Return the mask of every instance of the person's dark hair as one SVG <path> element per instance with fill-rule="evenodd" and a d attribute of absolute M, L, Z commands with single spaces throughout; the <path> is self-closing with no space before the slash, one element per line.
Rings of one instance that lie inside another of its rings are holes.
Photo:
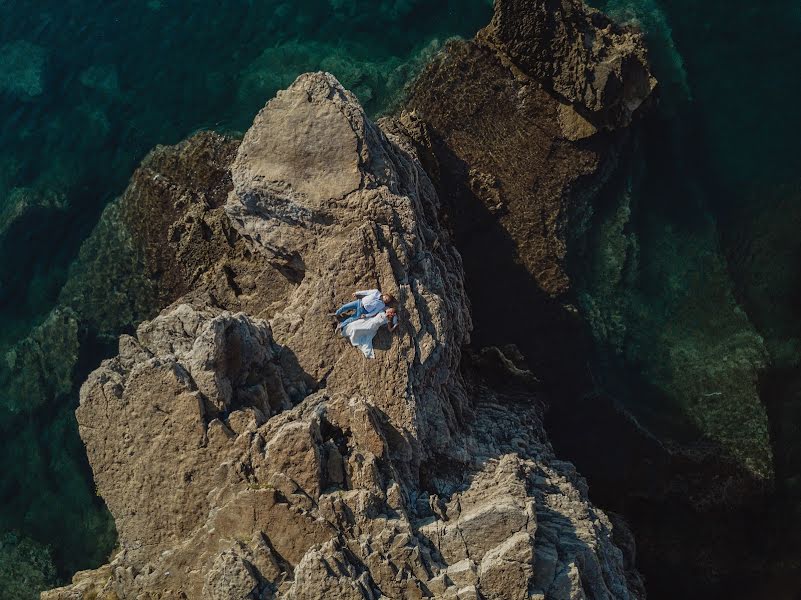
<path fill-rule="evenodd" d="M 396 299 L 395 298 L 392 294 L 386 293 L 385 296 L 387 296 L 388 299 L 387 304 L 389 305 L 393 305 L 396 303 Z"/>

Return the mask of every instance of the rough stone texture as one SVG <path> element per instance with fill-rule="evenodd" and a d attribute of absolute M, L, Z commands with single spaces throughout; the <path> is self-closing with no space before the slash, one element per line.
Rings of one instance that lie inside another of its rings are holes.
<path fill-rule="evenodd" d="M 2 370 L 7 388 L 21 392 L 8 398 L 8 409 L 23 412 L 54 399 L 57 394 L 72 391 L 71 374 L 84 345 L 112 344 L 120 332 L 156 315 L 161 308 L 190 292 L 201 294 L 207 304 L 232 310 L 247 310 L 251 314 L 263 317 L 271 315 L 271 307 L 290 288 L 286 278 L 266 264 L 252 262 L 253 250 L 233 230 L 222 208 L 231 186 L 229 168 L 240 142 L 211 132 L 202 132 L 175 146 L 161 146 L 151 151 L 133 175 L 125 193 L 106 208 L 96 228 L 82 246 L 59 298 L 59 303 L 43 324 L 5 353 L 7 368 Z"/>
<path fill-rule="evenodd" d="M 134 174 L 124 194 L 106 209 L 96 229 L 83 246 L 61 295 L 61 303 L 74 307 L 88 327 L 101 335 L 116 337 L 121 329 L 151 318 L 162 308 L 190 291 L 203 288 L 210 304 L 234 310 L 247 308 L 252 315 L 266 316 L 269 302 L 283 291 L 284 278 L 265 265 L 254 265 L 250 259 L 252 251 L 233 231 L 222 208 L 231 186 L 229 168 L 239 145 L 238 141 L 210 132 L 202 132 L 173 147 L 159 146 L 148 155 Z M 269 298 L 253 293 L 256 286 L 274 289 Z"/>
<path fill-rule="evenodd" d="M 399 301 L 403 321 L 399 343 L 393 343 L 372 368 L 363 373 L 374 404 L 386 413 L 404 437 L 408 435 L 436 446 L 446 444 L 456 416 L 450 403 L 443 404 L 442 388 L 453 384 L 450 373 L 456 370 L 459 358 L 442 341 L 460 346 L 469 340 L 470 318 L 462 283 L 460 259 L 436 224 L 434 192 L 420 166 L 410 160 L 408 152 L 387 141 L 385 134 L 367 120 L 354 98 L 326 80 L 311 77 L 280 93 L 259 115 L 245 137 L 240 154 L 232 167 L 234 188 L 226 208 L 236 228 L 276 266 L 292 273 L 292 278 L 300 282 L 272 323 L 277 341 L 291 347 L 301 367 L 316 380 L 327 379 L 327 385 L 347 393 L 360 383 L 345 370 L 335 369 L 341 362 L 353 362 L 349 353 L 342 354 L 343 341 L 332 334 L 328 312 L 357 289 L 378 287 L 394 294 Z M 345 126 L 360 142 L 342 146 L 331 159 L 344 170 L 354 169 L 359 173 L 357 187 L 343 197 L 340 186 L 304 194 L 295 182 L 311 177 L 320 160 L 314 155 L 276 154 L 272 160 L 287 162 L 278 169 L 294 174 L 285 181 L 267 181 L 252 167 L 250 147 L 269 132 L 263 129 L 268 123 L 287 122 L 308 147 L 316 147 L 317 128 L 297 128 L 285 113 L 290 105 L 294 120 L 338 117 L 337 131 Z M 427 419 L 414 416 L 419 411 L 422 415 L 443 413 L 452 427 L 429 432 Z M 397 389 L 410 389 L 409 403 L 397 403 Z M 388 337 L 377 341 L 378 347 L 389 345 Z M 460 392 L 458 384 L 450 393 L 457 398 Z M 427 368 L 409 369 L 409 365 L 418 363 Z"/>
<path fill-rule="evenodd" d="M 481 345 L 517 344 L 551 396 L 550 431 L 561 454 L 572 457 L 591 480 L 596 501 L 630 515 L 640 542 L 643 568 L 670 581 L 672 573 L 693 570 L 700 580 L 718 576 L 742 560 L 729 558 L 732 537 L 731 516 L 764 495 L 772 476 L 771 441 L 793 430 L 793 410 L 787 411 L 769 433 L 764 401 L 770 404 L 771 391 L 761 397 L 758 377 L 766 359 L 764 345 L 733 293 L 714 225 L 696 217 L 694 226 L 665 227 L 675 214 L 704 214 L 704 206 L 665 197 L 662 207 L 633 202 L 636 171 L 638 124 L 650 101 L 627 103 L 625 78 L 633 77 L 629 90 L 650 90 L 638 65 L 644 57 L 641 39 L 574 1 L 496 1 L 493 23 L 471 41 L 452 42 L 424 71 L 411 90 L 403 123 L 452 218 L 455 245 L 463 257 L 476 330 L 472 338 Z M 627 361 L 628 370 L 593 379 L 591 367 L 599 355 L 610 363 Z M 639 410 L 638 418 L 605 393 L 610 388 L 630 393 L 628 408 Z M 751 281 L 761 286 L 765 268 L 751 270 Z M 608 197 L 622 178 L 621 193 L 610 202 Z M 592 75 L 598 68 L 608 69 L 597 81 Z"/>
<path fill-rule="evenodd" d="M 628 133 L 628 125 L 650 98 L 655 82 L 648 71 L 644 43 L 638 34 L 621 29 L 599 13 L 574 0 L 520 1 L 498 0 L 492 22 L 471 41 L 452 41 L 427 67 L 410 90 L 404 124 L 451 215 L 456 244 L 465 261 L 468 289 L 479 327 L 476 340 L 483 345 L 519 344 L 534 370 L 560 382 L 575 382 L 569 394 L 587 387 L 583 327 L 575 309 L 567 263 L 571 240 L 583 234 L 593 210 L 591 199 L 611 173 Z M 507 319 L 496 318 L 497 298 L 505 298 Z"/>
<path fill-rule="evenodd" d="M 588 120 L 604 127 L 627 126 L 633 114 L 654 89 L 656 81 L 651 75 L 643 42 L 639 34 L 619 27 L 599 11 L 589 8 L 580 0 L 547 0 L 540 2 L 525 0 L 496 0 L 493 20 L 481 34 L 488 42 L 499 46 L 515 65 L 569 103 L 586 117 L 571 117 L 571 120 Z"/>
<path fill-rule="evenodd" d="M 732 489 L 761 493 L 773 470 L 767 418 L 759 399 L 757 376 L 766 359 L 763 343 L 733 297 L 713 226 L 687 233 L 643 228 L 648 216 L 639 216 L 624 192 L 611 212 L 601 201 L 622 176 L 619 161 L 631 162 L 627 148 L 636 116 L 647 107 L 654 83 L 647 72 L 642 38 L 576 1 L 496 1 L 493 22 L 471 41 L 451 42 L 421 75 L 411 90 L 403 122 L 453 219 L 455 243 L 463 257 L 476 326 L 475 341 L 482 345 L 517 344 L 554 396 L 557 412 L 564 405 L 567 436 L 575 435 L 573 416 L 586 408 L 575 400 L 605 387 L 591 376 L 594 345 L 628 359 L 643 373 L 651 405 L 663 403 L 656 443 L 617 407 L 609 416 L 624 415 L 614 429 L 629 428 L 630 447 L 650 446 L 655 460 L 676 476 L 679 465 L 690 468 L 684 478 L 690 495 L 703 501 L 727 502 Z M 643 294 L 640 286 L 665 286 L 658 303 Z M 643 472 L 646 487 L 657 488 L 668 478 Z M 719 464 L 718 475 L 709 480 L 710 457 Z M 643 268 L 639 251 L 647 246 L 652 254 Z M 697 270 L 704 273 L 706 285 L 699 285 Z"/>
<path fill-rule="evenodd" d="M 460 260 L 438 218 L 440 207 L 434 189 L 396 122 L 379 127 L 367 120 L 357 101 L 328 74 L 304 75 L 260 112 L 232 167 L 234 187 L 225 208 L 237 230 L 261 253 L 252 262 L 270 262 L 293 282 L 280 309 L 267 321 L 210 306 L 198 289 L 120 342 L 120 353 L 93 373 L 82 388 L 78 419 L 99 490 L 114 514 L 120 536 L 120 552 L 90 579 L 98 597 L 201 598 L 500 598 L 510 589 L 520 598 L 640 598 L 638 583 L 626 569 L 629 559 L 612 543 L 612 523 L 588 502 L 586 485 L 570 464 L 555 459 L 542 429 L 540 403 L 531 393 L 532 376 L 514 365 L 513 358 L 495 348 L 475 357 L 461 354 L 472 327 Z M 376 361 L 367 360 L 332 332 L 326 311 L 364 285 L 382 287 L 398 296 L 402 320 L 399 334 L 378 339 Z M 323 139 L 328 131 L 351 132 L 357 143 Z M 44 593 L 49 599 L 74 597 L 76 586 Z M 325 164 L 339 165 L 337 178 L 327 178 Z M 326 149 L 330 162 L 318 152 L 300 152 L 300 148 Z M 325 177 L 326 185 L 307 187 L 314 177 Z M 291 150 L 285 153 L 273 141 L 288 140 Z M 312 123 L 319 117 L 329 124 L 324 130 Z M 88 584 L 86 574 L 74 586 Z"/>

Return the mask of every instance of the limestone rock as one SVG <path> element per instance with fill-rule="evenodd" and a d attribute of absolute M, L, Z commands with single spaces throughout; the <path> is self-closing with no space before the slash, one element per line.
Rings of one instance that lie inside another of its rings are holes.
<path fill-rule="evenodd" d="M 481 561 L 479 572 L 482 590 L 485 596 L 492 600 L 496 599 L 523 600 L 527 598 L 533 574 L 534 554 L 534 537 L 527 532 L 518 532 L 486 554 Z"/>
<path fill-rule="evenodd" d="M 205 582 L 202 593 L 203 598 L 209 600 L 250 600 L 258 597 L 259 581 L 255 575 L 253 567 L 242 558 L 235 553 L 228 551 L 218 555 L 205 577 Z"/>
<path fill-rule="evenodd" d="M 85 600 L 90 597 L 99 600 L 119 600 L 112 588 L 110 580 L 111 572 L 111 565 L 105 565 L 95 570 L 80 571 L 73 576 L 71 585 L 46 591 L 41 594 L 41 600 Z"/>
<path fill-rule="evenodd" d="M 237 140 L 209 132 L 202 132 L 175 146 L 156 148 L 144 159 L 123 195 L 105 210 L 96 229 L 83 246 L 60 297 L 61 303 L 73 306 L 89 329 L 107 336 L 116 336 L 122 327 L 134 326 L 187 293 L 199 289 L 218 306 L 235 311 L 247 307 L 255 316 L 265 316 L 268 305 L 284 291 L 284 280 L 271 269 L 249 263 L 250 250 L 232 230 L 222 208 L 231 186 L 229 167 L 239 145 Z M 256 286 L 261 292 L 254 296 Z"/>
<path fill-rule="evenodd" d="M 462 352 L 472 328 L 461 260 L 439 218 L 440 202 L 400 125 L 388 119 L 379 126 L 369 121 L 353 96 L 328 74 L 304 75 L 265 107 L 247 134 L 232 168 L 234 186 L 225 208 L 239 234 L 254 248 L 253 265 L 271 263 L 289 278 L 284 301 L 269 321 L 204 302 L 206 281 L 120 342 L 120 353 L 91 374 L 82 389 L 77 417 L 98 488 L 118 523 L 119 551 L 107 566 L 91 575 L 94 589 L 110 590 L 120 598 L 495 598 L 506 580 L 520 596 L 536 583 L 551 598 L 565 589 L 563 573 L 580 572 L 577 589 L 594 598 L 639 598 L 627 582 L 624 555 L 612 542 L 609 519 L 588 502 L 586 485 L 569 464 L 555 459 L 542 429 L 540 400 L 531 392 L 529 377 L 508 358 L 473 363 Z M 356 288 L 380 286 L 400 299 L 401 332 L 377 340 L 377 360 L 369 361 L 333 333 L 326 313 Z M 49 598 L 70 598 L 77 586 L 51 591 Z M 324 139 L 332 131 L 344 139 Z"/>
<path fill-rule="evenodd" d="M 261 251 L 267 260 L 299 283 L 271 325 L 278 342 L 291 348 L 301 368 L 315 380 L 326 378 L 327 386 L 345 392 L 365 389 L 401 435 L 431 444 L 432 449 L 447 443 L 448 433 L 440 428 L 429 429 L 432 422 L 422 414 L 453 415 L 454 407 L 437 392 L 441 386 L 453 385 L 457 400 L 460 386 L 453 378 L 459 356 L 458 347 L 469 340 L 470 316 L 462 286 L 460 257 L 447 242 L 448 236 L 435 220 L 438 201 L 428 178 L 401 139 L 390 137 L 368 120 L 355 98 L 328 75 L 302 76 L 289 89 L 279 93 L 257 116 L 232 167 L 234 188 L 225 207 L 239 233 Z M 366 358 L 357 374 L 351 373 L 342 360 L 355 361 L 342 341 L 331 335 L 331 322 L 325 314 L 350 297 L 353 290 L 378 287 L 396 295 L 401 306 L 402 332 L 395 341 L 368 370 Z M 307 178 L 327 177 L 316 151 L 310 156 L 296 150 L 301 147 L 330 149 L 330 160 L 341 172 L 356 172 L 327 186 L 305 187 Z M 264 140 L 294 137 L 292 152 L 278 152 L 271 142 L 257 152 L 253 149 Z M 327 136 L 346 131 L 348 143 L 332 143 Z M 397 389 L 409 390 L 408 403 L 397 403 Z M 325 119 L 326 129 L 297 124 Z M 292 173 L 286 180 L 270 180 L 275 173 Z"/>
<path fill-rule="evenodd" d="M 203 296 L 202 302 L 235 311 L 244 309 L 260 317 L 269 316 L 272 305 L 284 295 L 290 284 L 270 266 L 250 261 L 252 250 L 235 234 L 222 208 L 231 185 L 229 169 L 239 141 L 210 132 L 202 132 L 175 146 L 156 148 L 141 162 L 124 194 L 105 209 L 96 228 L 82 246 L 59 298 L 59 304 L 43 322 L 11 348 L 3 348 L 0 381 L 10 390 L 5 407 L 17 413 L 54 401 L 60 394 L 78 394 L 71 377 L 82 348 L 103 345 L 114 346 L 117 336 L 191 291 Z"/>
<path fill-rule="evenodd" d="M 493 22 L 481 33 L 490 43 L 499 45 L 516 66 L 563 98 L 600 125 L 616 127 L 628 125 L 632 115 L 650 95 L 657 81 L 651 76 L 644 44 L 639 34 L 619 27 L 599 11 L 589 8 L 580 0 L 546 0 L 535 2 L 528 0 L 496 0 Z"/>
<path fill-rule="evenodd" d="M 587 385 L 585 356 L 589 342 L 579 315 L 568 305 L 573 286 L 566 262 L 573 243 L 585 232 L 594 209 L 592 199 L 608 179 L 630 134 L 628 126 L 647 108 L 655 83 L 649 71 L 643 36 L 615 25 L 579 0 L 497 0 L 492 21 L 474 40 L 449 42 L 420 75 L 410 91 L 402 124 L 413 140 L 452 220 L 455 245 L 464 258 L 468 286 L 480 345 L 518 344 L 535 370 L 547 376 L 550 383 L 568 384 L 568 394 L 581 394 Z M 506 299 L 505 318 L 497 316 L 497 297 Z"/>
<path fill-rule="evenodd" d="M 692 230 L 664 225 L 674 218 L 636 200 L 638 121 L 647 113 L 654 93 L 642 37 L 573 0 L 498 0 L 492 23 L 473 40 L 450 42 L 413 84 L 400 125 L 414 143 L 455 228 L 453 242 L 462 255 L 476 330 L 471 338 L 481 346 L 517 343 L 533 371 L 553 393 L 551 422 L 559 443 L 605 488 L 604 500 L 622 511 L 632 498 L 648 498 L 651 513 L 642 519 L 647 529 L 677 500 L 692 512 L 716 503 L 719 507 L 751 502 L 769 490 L 774 469 L 767 414 L 759 395 L 759 373 L 766 363 L 765 345 L 736 299 L 712 219 Z M 618 357 L 626 369 L 607 377 L 635 396 L 647 391 L 648 399 L 631 398 L 630 406 L 646 407 L 634 419 L 621 402 L 599 397 L 590 367 L 598 355 Z M 706 210 L 690 200 L 680 210 L 672 205 L 671 214 Z M 612 458 L 607 452 L 610 443 L 626 450 Z M 631 373 L 642 374 L 642 382 L 629 386 Z M 589 444 L 584 428 L 594 428 L 594 445 Z M 658 561 L 663 550 L 655 550 L 650 562 Z M 631 457 L 622 468 L 620 455 Z"/>
<path fill-rule="evenodd" d="M 273 345 L 268 324 L 239 315 L 196 310 L 182 304 L 139 327 L 138 338 L 122 337 L 119 355 L 91 374 L 81 391 L 82 402 L 75 414 L 92 463 L 111 467 L 96 473 L 96 480 L 115 519 L 120 539 L 145 548 L 179 539 L 193 531 L 210 510 L 208 491 L 226 477 L 225 470 L 207 469 L 211 455 L 222 463 L 225 451 L 236 436 L 224 420 L 226 414 L 250 406 L 263 421 L 270 402 L 265 389 L 281 389 L 280 370 L 267 365 L 278 365 L 277 350 Z M 113 409 L 127 413 L 127 419 L 116 427 Z M 248 377 L 260 382 L 259 394 L 253 394 Z M 226 356 L 226 365 L 199 357 Z M 146 466 L 160 463 L 160 469 L 152 471 Z M 279 398 L 278 409 L 284 408 L 285 398 Z M 122 482 L 116 478 L 128 474 Z"/>

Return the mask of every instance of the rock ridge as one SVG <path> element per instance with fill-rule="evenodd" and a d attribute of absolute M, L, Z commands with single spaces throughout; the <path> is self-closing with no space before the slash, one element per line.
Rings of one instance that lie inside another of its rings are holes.
<path fill-rule="evenodd" d="M 201 284 L 119 342 L 119 354 L 101 365 L 83 385 L 77 417 L 98 487 L 116 520 L 120 548 L 106 567 L 77 574 L 71 586 L 43 594 L 43 598 L 555 598 L 643 598 L 632 557 L 615 546 L 611 521 L 588 501 L 586 484 L 571 465 L 556 459 L 542 428 L 542 403 L 532 389 L 533 376 L 515 363 L 514 352 L 496 349 L 474 357 L 463 352 L 472 327 L 461 260 L 440 220 L 442 206 L 407 134 L 408 123 L 387 119 L 376 125 L 330 74 L 306 74 L 265 106 L 244 138 L 231 167 L 233 187 L 224 206 L 236 236 L 256 250 L 251 259 L 284 274 L 286 285 L 255 285 L 262 303 L 277 307 L 268 320 L 248 315 L 223 295 L 211 303 Z M 355 289 L 367 286 L 389 290 L 398 298 L 403 322 L 398 336 L 377 338 L 377 360 L 369 361 L 332 333 L 326 312 Z"/>

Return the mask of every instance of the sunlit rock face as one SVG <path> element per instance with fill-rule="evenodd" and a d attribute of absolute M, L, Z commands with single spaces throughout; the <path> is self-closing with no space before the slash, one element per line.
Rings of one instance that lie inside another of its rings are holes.
<path fill-rule="evenodd" d="M 570 464 L 555 459 L 542 429 L 540 400 L 531 391 L 532 376 L 497 349 L 463 356 L 472 326 L 460 259 L 439 219 L 439 201 L 398 121 L 369 122 L 357 101 L 330 74 L 304 75 L 263 109 L 246 135 L 232 166 L 233 187 L 225 207 L 237 233 L 255 249 L 254 264 L 273 264 L 290 282 L 288 289 L 261 288 L 265 297 L 281 300 L 270 322 L 203 301 L 203 293 L 192 292 L 120 340 L 120 353 L 91 374 L 82 388 L 78 419 L 98 486 L 117 522 L 121 549 L 106 567 L 76 576 L 73 586 L 46 593 L 45 598 L 68 598 L 80 592 L 124 598 L 145 594 L 197 598 L 268 598 L 483 597 L 487 598 L 642 597 L 639 581 L 628 556 L 613 543 L 611 521 L 588 502 L 586 485 Z M 398 299 L 402 318 L 400 333 L 377 340 L 377 358 L 371 362 L 330 331 L 329 308 L 356 288 L 371 285 L 393 292 Z"/>

